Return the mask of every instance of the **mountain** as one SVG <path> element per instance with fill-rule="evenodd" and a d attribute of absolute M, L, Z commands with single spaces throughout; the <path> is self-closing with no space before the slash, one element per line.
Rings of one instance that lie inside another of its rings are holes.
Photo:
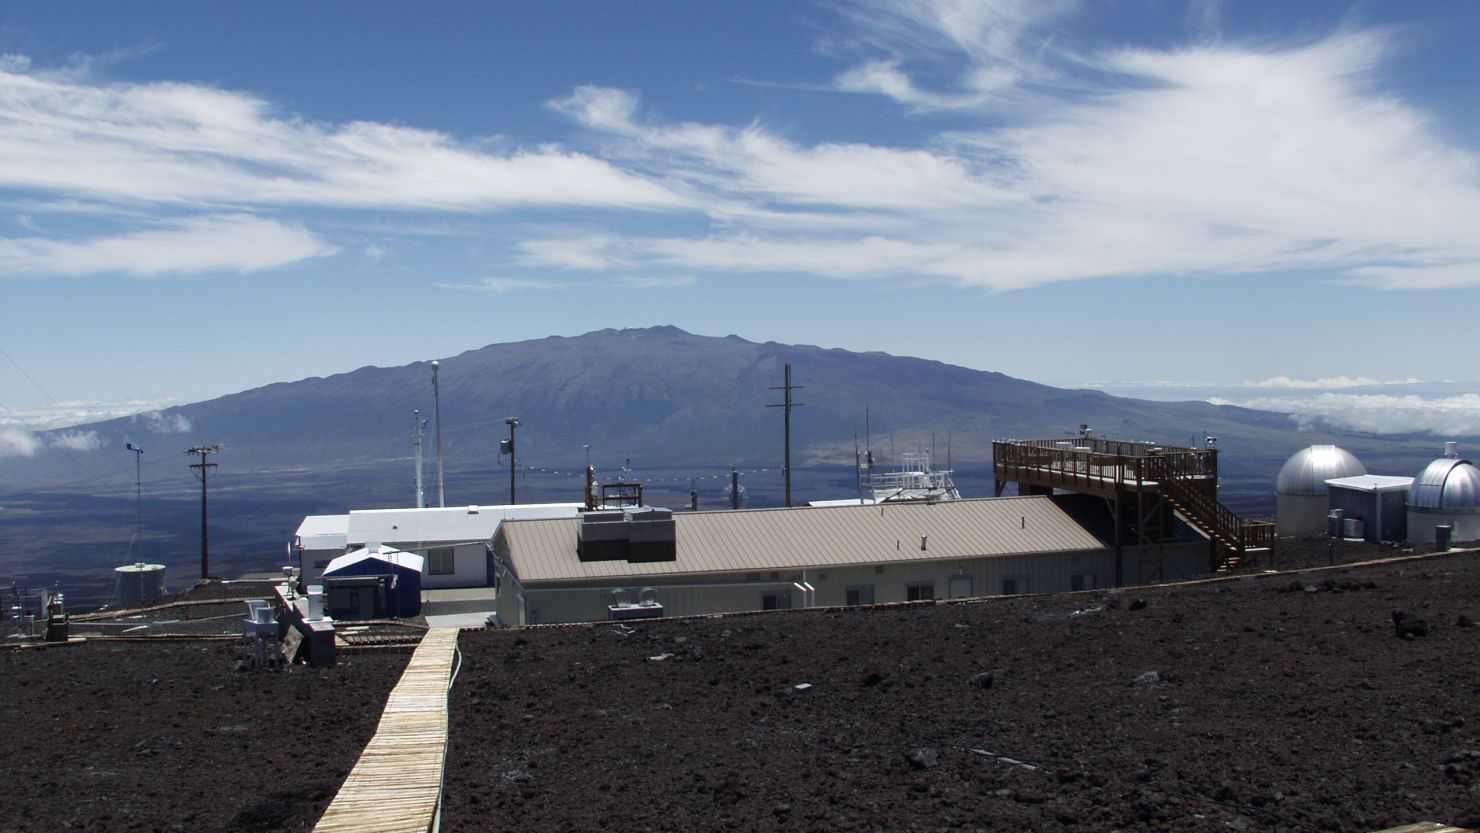
<path fill-rule="evenodd" d="M 509 415 L 521 419 L 516 438 L 522 502 L 579 500 L 586 449 L 603 477 L 613 477 L 628 459 L 655 504 L 686 507 L 691 487 L 701 490 L 706 508 L 718 507 L 731 465 L 744 469 L 752 506 L 781 503 L 782 416 L 779 407 L 785 365 L 791 364 L 796 407 L 792 420 L 794 492 L 798 501 L 854 494 L 854 445 L 868 437 L 883 466 L 893 451 L 935 448 L 938 466 L 948 456 L 966 497 L 991 495 L 991 439 L 1071 436 L 1086 422 L 1102 437 L 1187 444 L 1218 436 L 1224 500 L 1240 511 L 1272 512 L 1274 475 L 1289 454 L 1314 442 L 1337 442 L 1357 454 L 1376 473 L 1415 473 L 1434 452 L 1431 438 L 1397 439 L 1300 431 L 1286 415 L 1197 402 L 1153 402 L 1054 387 L 924 359 L 690 334 L 674 327 L 653 327 L 491 345 L 439 361 L 447 505 L 507 501 L 508 463 L 497 456 Z M 412 410 L 433 420 L 432 372 L 428 361 L 275 384 L 164 411 L 48 432 L 35 458 L 7 458 L 0 470 L 0 575 L 40 575 L 72 585 L 104 575 L 97 567 L 140 557 L 184 566 L 199 555 L 199 487 L 188 469 L 185 448 L 220 443 L 211 485 L 212 562 L 240 570 L 273 565 L 303 514 L 412 504 Z M 123 449 L 128 441 L 144 446 L 145 501 L 135 519 L 133 455 Z M 428 500 L 435 503 L 434 440 L 429 427 L 424 444 Z M 146 532 L 139 550 L 128 544 L 136 523 Z"/>
<path fill-rule="evenodd" d="M 910 449 L 935 439 L 941 457 L 949 433 L 954 459 L 988 461 L 992 437 L 1058 435 L 1089 422 L 1101 436 L 1185 442 L 1211 431 L 1229 442 L 1290 433 L 1291 425 L 1282 415 L 1195 402 L 1161 403 L 1113 397 L 1096 391 L 1058 389 L 1002 375 L 915 358 L 694 335 L 670 326 L 489 345 L 439 362 L 444 453 L 449 471 L 492 468 L 508 415 L 520 417 L 516 445 L 522 465 L 570 468 L 584 463 L 584 444 L 608 467 L 629 457 L 647 466 L 776 464 L 780 457 L 782 413 L 766 405 L 780 402 L 784 365 L 791 364 L 799 407 L 793 417 L 794 468 L 820 462 L 852 465 L 853 437 L 864 434 L 867 407 L 876 450 L 892 435 Z M 432 371 L 428 362 L 389 368 L 367 367 L 334 376 L 281 383 L 165 410 L 158 417 L 114 419 L 65 431 L 94 431 L 105 448 L 117 450 L 130 440 L 148 445 L 221 443 L 221 465 L 243 470 L 327 470 L 409 458 L 413 408 L 430 421 L 433 415 Z M 35 486 L 76 479 L 76 474 L 39 459 L 23 475 Z M 164 440 L 148 432 L 188 424 L 189 431 Z M 433 446 L 430 427 L 424 448 L 430 464 Z"/>

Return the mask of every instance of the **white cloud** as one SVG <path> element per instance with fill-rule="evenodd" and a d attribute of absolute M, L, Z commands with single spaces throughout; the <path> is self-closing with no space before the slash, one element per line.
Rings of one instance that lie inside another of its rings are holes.
<path fill-rule="evenodd" d="M 835 84 L 843 91 L 881 94 L 917 109 L 961 109 L 991 106 L 993 99 L 1025 83 L 1053 77 L 1055 73 L 1043 58 L 1043 49 L 1052 36 L 1038 32 L 1040 27 L 1074 9 L 1073 0 L 897 0 L 893 2 L 862 2 L 844 11 L 855 24 L 852 34 L 856 46 L 889 57 L 869 60 L 839 76 Z M 909 61 L 931 67 L 945 56 L 957 57 L 965 64 L 947 92 L 923 90 L 902 67 Z"/>
<path fill-rule="evenodd" d="M 443 289 L 477 291 L 500 295 L 521 291 L 536 290 L 548 290 L 562 288 L 558 285 L 545 281 L 521 278 L 503 277 L 488 277 L 469 284 L 438 283 L 434 286 Z"/>
<path fill-rule="evenodd" d="M 1235 400 L 1212 399 L 1213 404 L 1227 404 L 1290 413 L 1302 427 L 1332 426 L 1341 429 L 1381 434 L 1429 433 L 1441 436 L 1480 436 L 1480 394 L 1466 394 L 1448 397 L 1431 397 L 1366 394 L 1322 393 L 1304 398 L 1255 398 Z"/>
<path fill-rule="evenodd" d="M 41 448 L 41 441 L 33 432 L 19 427 L 0 427 L 0 458 L 13 457 L 32 457 Z"/>
<path fill-rule="evenodd" d="M 794 142 L 758 124 L 743 126 L 645 121 L 638 97 L 626 91 L 583 86 L 551 106 L 609 139 L 611 157 L 705 198 L 712 227 L 701 235 L 656 238 L 593 234 L 525 241 L 526 262 L 576 269 L 638 271 L 653 267 L 810 273 L 845 278 L 917 278 L 1004 290 L 1089 278 L 1320 271 L 1332 278 L 1397 289 L 1480 286 L 1480 244 L 1469 219 L 1480 215 L 1480 158 L 1444 140 L 1425 114 L 1373 88 L 1388 49 L 1383 32 L 1345 32 L 1299 46 L 1267 47 L 1223 43 L 1172 50 L 1124 49 L 1098 55 L 1060 55 L 1096 82 L 1056 90 L 1038 73 L 1034 104 L 1000 126 L 942 132 L 922 147 Z M 1048 48 L 1025 33 L 1059 12 L 1049 5 L 917 2 L 890 13 L 866 6 L 878 40 L 929 28 L 938 43 L 974 56 L 971 72 L 996 63 L 1026 68 L 1022 43 Z M 897 60 L 864 68 L 891 85 L 909 81 Z M 897 96 L 919 99 L 901 86 Z"/>
<path fill-rule="evenodd" d="M 10 409 L 0 410 L 0 428 L 13 428 L 37 431 L 61 428 L 140 414 L 144 411 L 156 411 L 176 403 L 173 399 L 159 400 L 129 400 L 120 402 L 82 401 L 62 401 L 46 407 L 20 410 Z M 135 422 L 141 417 L 135 416 Z"/>
<path fill-rule="evenodd" d="M 336 249 L 305 229 L 250 215 L 234 214 L 179 220 L 163 228 L 74 242 L 35 238 L 0 240 L 0 276 L 77 275 L 121 273 L 142 277 L 216 271 L 251 272 L 334 253 Z"/>
<path fill-rule="evenodd" d="M 438 132 L 370 122 L 320 124 L 277 113 L 267 101 L 243 93 L 184 83 L 97 84 L 78 74 L 26 73 L 23 61 L 0 63 L 0 186 L 110 202 L 252 207 L 314 206 L 472 211 L 527 205 L 570 205 L 669 210 L 687 203 L 663 186 L 594 157 L 550 147 L 492 152 L 486 143 L 465 143 Z"/>
<path fill-rule="evenodd" d="M 181 413 L 166 414 L 157 410 L 136 413 L 133 417 L 134 423 L 140 423 L 150 432 L 156 434 L 175 434 L 188 432 L 192 426 L 191 421 Z"/>
<path fill-rule="evenodd" d="M 1379 380 L 1368 377 L 1350 377 L 1346 376 L 1326 377 L 1309 380 L 1296 379 L 1285 376 L 1277 376 L 1258 381 L 1245 381 L 1243 387 L 1260 388 L 1305 389 L 1345 389 L 1363 387 L 1422 384 L 1422 380 L 1412 377 L 1399 380 Z"/>
<path fill-rule="evenodd" d="M 48 443 L 51 447 L 75 451 L 87 451 L 101 449 L 105 443 L 96 431 L 90 430 L 86 431 L 62 431 L 48 436 Z"/>
<path fill-rule="evenodd" d="M 691 275 L 665 277 L 659 276 L 625 276 L 617 279 L 620 285 L 633 289 L 674 289 L 690 287 L 697 284 L 697 278 Z"/>

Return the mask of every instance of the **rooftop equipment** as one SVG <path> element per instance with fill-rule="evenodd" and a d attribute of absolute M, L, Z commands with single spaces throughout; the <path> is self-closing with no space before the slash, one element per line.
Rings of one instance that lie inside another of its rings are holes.
<path fill-rule="evenodd" d="M 676 528 L 671 509 L 655 507 L 636 506 L 628 509 L 605 509 L 583 513 L 578 529 L 577 552 L 580 561 L 626 561 L 633 563 L 676 561 Z"/>

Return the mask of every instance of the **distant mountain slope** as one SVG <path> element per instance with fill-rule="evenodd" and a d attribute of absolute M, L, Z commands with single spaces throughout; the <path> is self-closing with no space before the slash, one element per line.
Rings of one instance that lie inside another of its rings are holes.
<path fill-rule="evenodd" d="M 986 462 L 993 437 L 1060 436 L 1087 422 L 1102 436 L 1184 443 L 1209 433 L 1220 437 L 1226 460 L 1267 468 L 1320 435 L 1298 434 L 1285 415 L 1197 402 L 1161 403 L 1115 397 L 1093 391 L 1059 389 L 1010 377 L 916 358 L 694 335 L 673 327 L 653 327 L 491 345 L 443 360 L 440 371 L 444 450 L 449 472 L 494 469 L 505 416 L 519 416 L 518 451 L 521 465 L 574 469 L 585 462 L 584 444 L 591 445 L 593 459 L 608 470 L 628 456 L 646 466 L 777 465 L 780 460 L 782 414 L 766 405 L 779 402 L 784 364 L 791 363 L 797 391 L 793 439 L 794 465 L 852 464 L 854 436 L 865 433 L 865 407 L 870 409 L 875 450 L 927 448 L 933 435 L 943 457 L 948 434 L 954 463 Z M 189 421 L 188 433 L 152 438 L 139 418 L 124 418 L 85 426 L 115 451 L 131 439 L 153 446 L 221 443 L 228 449 L 219 460 L 234 471 L 322 470 L 384 465 L 400 480 L 409 475 L 410 444 L 413 408 L 432 419 L 433 396 L 428 362 L 390 368 L 367 367 L 334 376 L 271 385 L 164 411 L 164 422 Z M 8 460 L 0 484 L 11 490 L 77 480 L 78 474 L 48 451 L 31 460 Z M 425 448 L 430 473 L 433 447 L 429 428 Z"/>

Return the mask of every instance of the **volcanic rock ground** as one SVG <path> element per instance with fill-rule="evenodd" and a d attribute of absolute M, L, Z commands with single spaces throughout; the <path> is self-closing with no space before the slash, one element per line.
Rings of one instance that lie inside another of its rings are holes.
<path fill-rule="evenodd" d="M 874 610 L 806 611 L 618 627 L 611 624 L 463 634 L 464 665 L 451 696 L 451 731 L 443 830 L 990 830 L 1083 831 L 1371 830 L 1426 819 L 1473 825 L 1480 821 L 1480 630 L 1460 623 L 1480 617 L 1480 555 L 1467 555 L 1168 589 L 1140 589 Z M 1395 637 L 1394 608 L 1426 621 L 1426 636 Z"/>
<path fill-rule="evenodd" d="M 464 662 L 450 698 L 451 726 L 443 830 L 1311 830 L 1366 831 L 1423 819 L 1480 824 L 1480 628 L 1462 624 L 1480 617 L 1480 556 L 1473 552 L 1392 564 L 1250 578 L 1221 583 L 865 610 L 799 611 L 710 619 L 463 633 Z M 6 773 L 0 784 L 0 831 L 309 831 L 359 755 L 408 654 L 353 653 L 335 669 L 237 672 L 235 643 L 169 638 L 145 643 L 97 639 L 74 647 L 0 651 L 0 726 Z M 181 616 L 180 634 L 208 632 L 207 620 L 228 615 L 207 604 Z M 1325 563 L 1323 545 L 1284 548 L 1278 565 Z M 1393 610 L 1424 621 L 1423 635 L 1396 637 Z M 1388 548 L 1345 547 L 1328 556 L 1341 560 L 1394 553 Z"/>

